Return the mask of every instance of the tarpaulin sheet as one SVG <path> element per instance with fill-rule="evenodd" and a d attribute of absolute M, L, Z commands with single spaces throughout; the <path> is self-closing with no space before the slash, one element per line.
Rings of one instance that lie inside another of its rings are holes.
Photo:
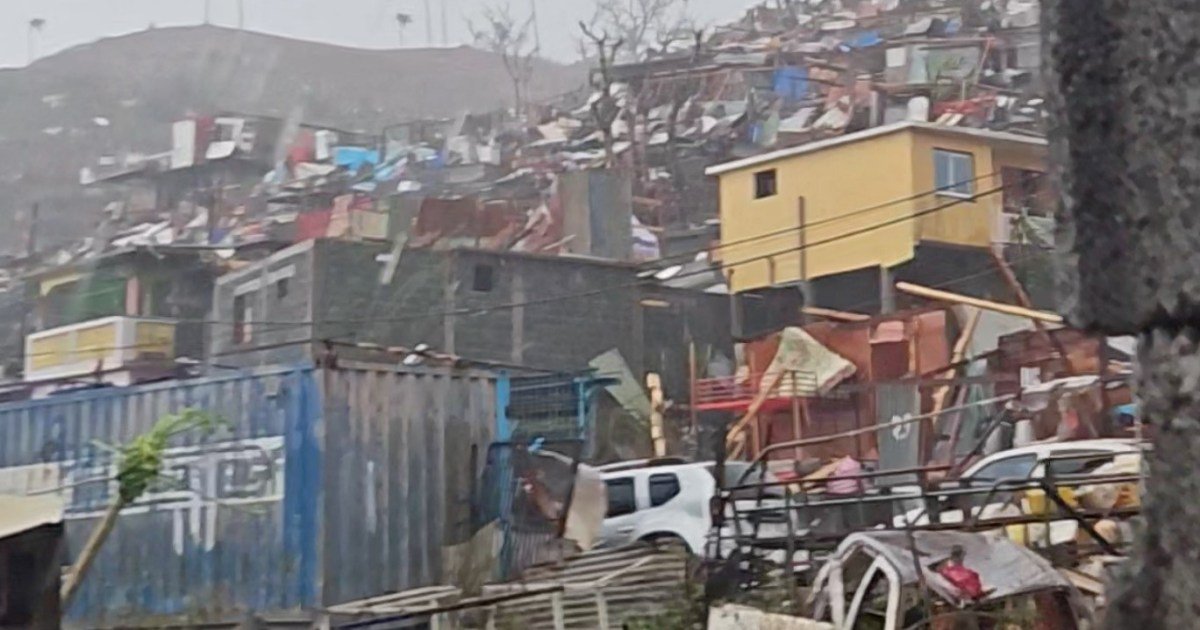
<path fill-rule="evenodd" d="M 782 372 L 777 391 L 781 396 L 800 395 L 818 395 L 825 394 L 842 381 L 855 373 L 856 369 L 852 363 L 824 346 L 802 328 L 790 327 L 781 331 L 779 350 L 763 375 L 760 386 L 765 388 Z"/>

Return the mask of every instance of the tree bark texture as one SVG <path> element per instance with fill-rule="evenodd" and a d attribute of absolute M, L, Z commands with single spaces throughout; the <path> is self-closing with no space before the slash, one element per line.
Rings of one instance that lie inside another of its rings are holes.
<path fill-rule="evenodd" d="M 1044 67 L 1051 104 L 1051 165 L 1061 194 L 1057 243 L 1061 255 L 1060 288 L 1070 323 L 1107 334 L 1139 335 L 1138 393 L 1144 416 L 1156 429 L 1155 451 L 1148 459 L 1149 482 L 1144 502 L 1144 527 L 1125 575 L 1109 588 L 1110 602 L 1105 628 L 1200 628 L 1200 442 L 1200 2 L 1181 0 L 1047 0 L 1043 1 Z"/>

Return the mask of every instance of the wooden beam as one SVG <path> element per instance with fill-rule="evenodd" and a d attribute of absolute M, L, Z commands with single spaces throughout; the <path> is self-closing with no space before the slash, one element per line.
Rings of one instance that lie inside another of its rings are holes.
<path fill-rule="evenodd" d="M 905 282 L 900 282 L 895 285 L 898 290 L 911 295 L 948 303 L 965 305 L 1000 313 L 1058 325 L 1064 324 L 1065 320 L 1058 314 L 1026 308 L 1014 305 L 986 300 L 964 295 L 931 288 Z"/>
<path fill-rule="evenodd" d="M 756 418 L 759 411 L 772 391 L 776 388 L 785 371 L 781 370 L 772 375 L 769 383 L 764 383 L 756 396 L 749 406 L 746 413 L 730 430 L 727 436 L 727 446 L 731 446 L 737 443 L 740 435 L 747 425 Z"/>
<path fill-rule="evenodd" d="M 1032 303 L 1023 286 L 997 247 L 993 247 L 989 251 L 994 262 L 1001 273 L 1002 277 L 1013 293 L 1020 306 L 1027 308 L 1032 308 Z M 1046 329 L 1044 322 L 1032 320 L 1039 335 L 1047 343 L 1047 347 L 1053 348 L 1060 356 L 1068 375 L 1074 375 L 1066 350 L 1058 339 Z"/>
<path fill-rule="evenodd" d="M 963 361 L 966 351 L 981 318 L 982 310 L 973 308 L 965 328 L 956 342 L 951 359 L 950 365 L 956 365 Z M 939 413 L 944 406 L 945 399 L 950 389 L 950 385 L 942 385 L 933 393 L 933 413 Z M 950 368 L 940 374 L 937 378 L 948 379 L 953 378 L 956 368 Z"/>
<path fill-rule="evenodd" d="M 865 314 L 818 307 L 802 307 L 802 313 L 831 320 L 856 323 L 870 321 L 871 317 Z"/>

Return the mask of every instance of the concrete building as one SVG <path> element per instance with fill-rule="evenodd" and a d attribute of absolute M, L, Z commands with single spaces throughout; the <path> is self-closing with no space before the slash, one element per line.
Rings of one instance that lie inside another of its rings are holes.
<path fill-rule="evenodd" d="M 738 293 L 776 286 L 801 284 L 850 272 L 889 270 L 914 260 L 921 246 L 980 252 L 1011 239 L 1013 217 L 1044 214 L 1038 200 L 1047 142 L 1035 137 L 977 129 L 913 122 L 901 122 L 710 167 L 707 172 L 719 179 L 721 230 L 720 258 L 730 277 L 731 290 Z"/>
<path fill-rule="evenodd" d="M 79 380 L 123 386 L 172 375 L 178 358 L 202 359 L 205 349 L 205 320 L 209 310 L 216 269 L 195 249 L 130 245 L 81 262 L 33 272 L 26 280 L 27 299 L 32 305 L 24 342 L 24 380 L 33 384 L 33 397 L 78 385 Z"/>
<path fill-rule="evenodd" d="M 318 361 L 333 351 L 340 359 L 379 358 L 379 352 L 362 346 L 416 348 L 509 366 L 556 371 L 587 370 L 590 360 L 615 348 L 637 377 L 650 370 L 662 374 L 669 398 L 687 399 L 688 344 L 696 344 L 698 356 L 732 355 L 727 297 L 698 291 L 641 285 L 635 265 L 588 258 L 460 249 L 403 251 L 396 260 L 389 245 L 319 239 L 289 247 L 246 268 L 219 278 L 215 285 L 209 360 L 218 365 L 240 367 Z M 686 326 L 667 326 L 668 322 L 686 321 Z"/>

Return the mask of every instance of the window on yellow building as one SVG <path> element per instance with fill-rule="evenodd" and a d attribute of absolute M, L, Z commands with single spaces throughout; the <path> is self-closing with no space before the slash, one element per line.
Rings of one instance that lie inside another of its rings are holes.
<path fill-rule="evenodd" d="M 974 163 L 972 154 L 938 149 L 933 150 L 934 155 L 935 187 L 939 194 L 958 196 L 970 196 L 974 194 Z"/>
<path fill-rule="evenodd" d="M 755 173 L 755 198 L 758 199 L 773 196 L 777 193 L 777 174 L 775 169 L 760 171 Z"/>

